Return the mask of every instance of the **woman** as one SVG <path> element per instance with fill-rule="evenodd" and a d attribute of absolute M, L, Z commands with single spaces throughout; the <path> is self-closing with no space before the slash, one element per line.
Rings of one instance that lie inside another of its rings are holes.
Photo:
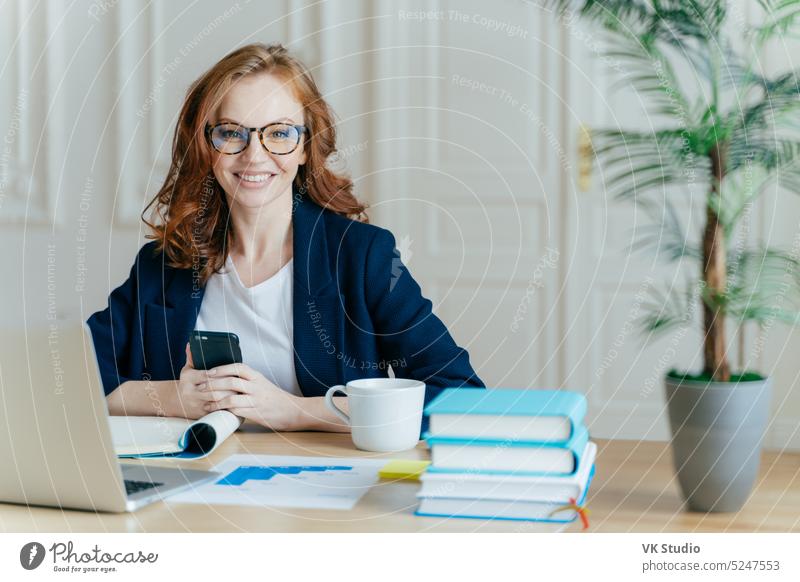
<path fill-rule="evenodd" d="M 173 142 L 172 164 L 166 182 L 145 211 L 154 211 L 148 223 L 155 239 L 140 250 L 127 281 L 109 295 L 109 307 L 89 318 L 111 414 L 183 416 L 192 419 L 222 408 L 275 430 L 350 430 L 324 406 L 326 388 L 358 378 L 387 376 L 390 365 L 396 376 L 421 380 L 427 383 L 426 403 L 445 387 L 484 386 L 470 365 L 467 353 L 457 346 L 399 259 L 391 232 L 366 223 L 365 208 L 352 194 L 353 182 L 326 167 L 327 158 L 336 151 L 336 135 L 330 110 L 306 68 L 278 45 L 251 44 L 229 54 L 192 85 L 181 110 Z M 192 330 L 235 332 L 240 339 L 244 363 L 203 371 L 194 369 L 187 341 Z"/>

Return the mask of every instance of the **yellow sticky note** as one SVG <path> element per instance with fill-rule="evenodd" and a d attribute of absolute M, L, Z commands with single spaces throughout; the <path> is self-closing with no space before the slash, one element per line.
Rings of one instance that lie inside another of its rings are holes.
<path fill-rule="evenodd" d="M 419 480 L 419 477 L 425 470 L 431 461 L 419 460 L 409 460 L 395 459 L 387 462 L 379 472 L 380 478 L 387 479 L 398 479 Z"/>

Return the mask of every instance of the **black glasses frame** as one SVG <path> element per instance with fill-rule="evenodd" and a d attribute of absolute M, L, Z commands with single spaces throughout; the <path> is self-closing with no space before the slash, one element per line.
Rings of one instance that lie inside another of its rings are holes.
<path fill-rule="evenodd" d="M 256 131 L 259 136 L 259 140 L 263 148 L 274 155 L 287 155 L 293 153 L 297 148 L 303 133 L 308 133 L 308 128 L 303 125 L 294 124 L 282 122 L 274 122 L 260 128 L 249 128 L 233 122 L 222 122 L 214 125 L 206 124 L 205 129 L 205 135 L 210 145 L 218 152 L 225 155 L 237 155 L 246 150 L 249 146 L 252 134 Z M 231 125 L 236 126 L 247 131 L 246 143 L 240 151 L 236 152 L 225 152 L 218 149 L 214 144 L 212 137 L 212 133 L 218 126 Z M 270 127 L 279 125 L 293 127 L 298 131 L 297 140 L 293 149 L 287 152 L 272 152 L 266 145 L 264 141 L 263 132 Z"/>

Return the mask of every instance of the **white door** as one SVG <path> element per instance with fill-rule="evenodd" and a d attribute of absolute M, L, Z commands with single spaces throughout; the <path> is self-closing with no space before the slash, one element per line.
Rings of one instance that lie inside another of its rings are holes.
<path fill-rule="evenodd" d="M 550 388 L 558 386 L 558 364 L 555 347 L 560 320 L 556 296 L 559 268 L 564 256 L 559 241 L 561 221 L 559 139 L 559 56 L 552 22 L 542 11 L 523 2 L 438 2 L 378 3 L 374 9 L 379 18 L 376 39 L 376 178 L 371 202 L 374 221 L 393 230 L 405 262 L 460 345 L 468 348 L 473 366 L 489 387 Z"/>

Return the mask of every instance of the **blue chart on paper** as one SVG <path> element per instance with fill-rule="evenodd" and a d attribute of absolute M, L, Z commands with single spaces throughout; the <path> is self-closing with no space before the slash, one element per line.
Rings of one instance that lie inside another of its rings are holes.
<path fill-rule="evenodd" d="M 284 507 L 291 508 L 351 510 L 362 496 L 379 482 L 379 469 L 386 464 L 386 459 L 237 454 L 233 454 L 212 469 L 220 474 L 214 481 L 169 497 L 172 503 L 190 503 L 247 505 L 259 507 Z"/>
<path fill-rule="evenodd" d="M 249 480 L 254 480 L 267 481 L 276 475 L 295 475 L 306 472 L 347 471 L 352 471 L 353 466 L 240 466 L 224 477 L 215 483 L 218 485 L 224 485 L 241 486 Z"/>

